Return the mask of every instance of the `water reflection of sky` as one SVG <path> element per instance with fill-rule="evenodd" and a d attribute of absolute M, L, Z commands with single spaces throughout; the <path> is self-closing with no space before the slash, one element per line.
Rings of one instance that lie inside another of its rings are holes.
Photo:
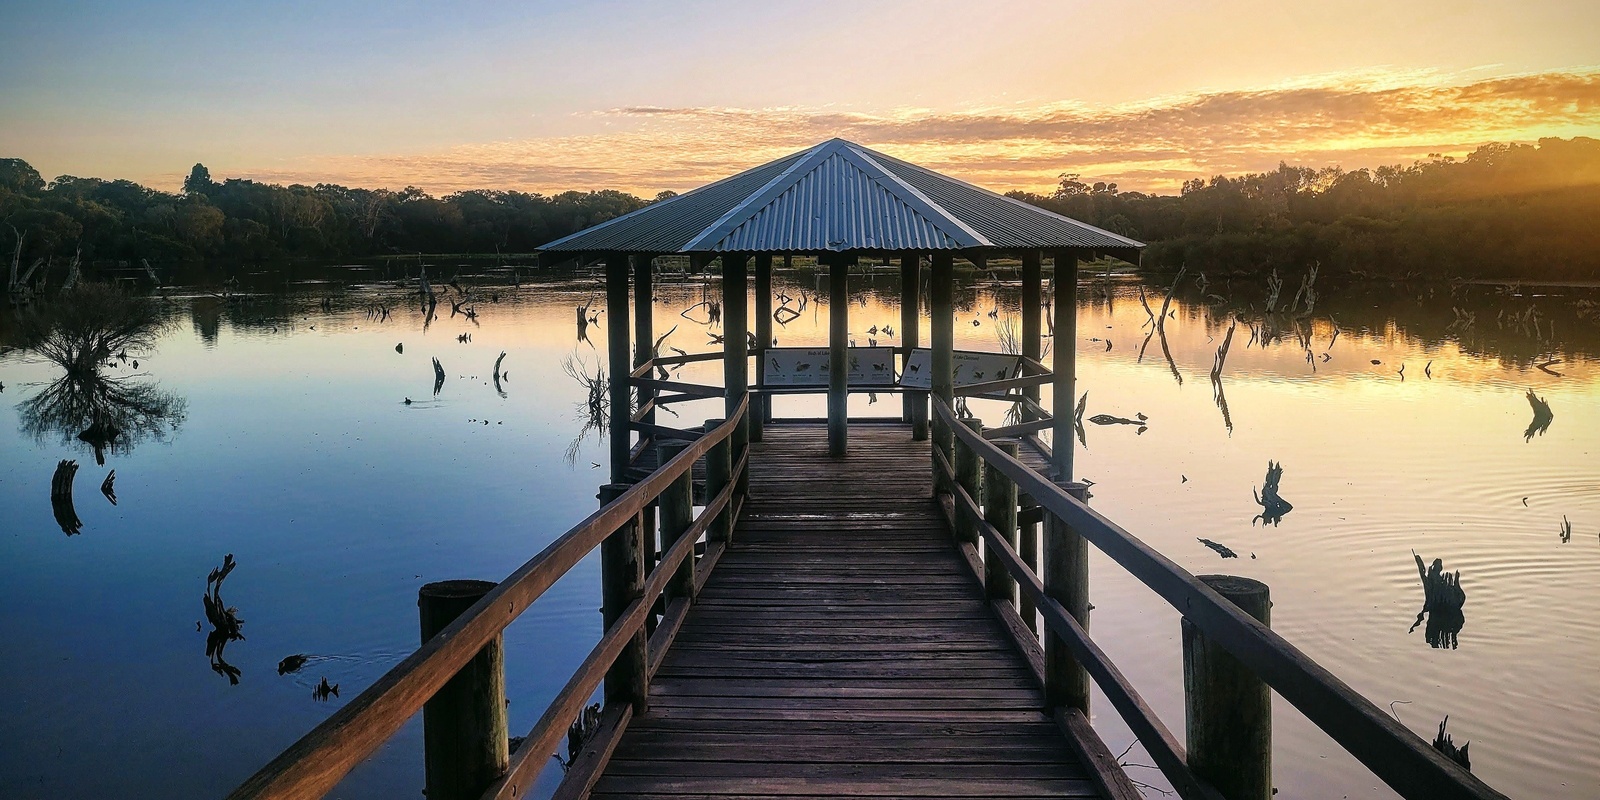
<path fill-rule="evenodd" d="M 579 278 L 500 288 L 501 303 L 481 303 L 478 324 L 443 312 L 429 325 L 385 283 L 350 290 L 304 284 L 287 296 L 231 305 L 208 295 L 171 300 L 176 325 L 141 368 L 187 406 L 181 431 L 93 463 L 82 443 L 24 436 L 17 404 L 54 379 L 53 367 L 12 352 L 0 359 L 0 604 L 0 639 L 11 642 L 0 668 L 0 796 L 198 796 L 222 794 L 346 700 L 312 701 L 311 688 L 324 676 L 351 698 L 416 644 L 415 591 L 429 579 L 500 577 L 593 508 L 605 443 L 590 435 L 570 466 L 563 455 L 581 427 L 582 388 L 562 372 L 561 357 L 577 352 L 598 365 L 605 349 L 604 318 L 577 342 L 573 307 L 599 298 L 595 281 Z M 1555 338 L 1495 327 L 1495 308 L 1528 304 L 1482 290 L 1473 298 L 1327 290 L 1310 333 L 1316 372 L 1293 333 L 1262 349 L 1240 324 L 1222 378 L 1234 430 L 1225 427 L 1207 375 L 1225 326 L 1221 310 L 1178 301 L 1165 327 L 1180 386 L 1153 340 L 1139 361 L 1145 318 L 1133 284 L 1117 284 L 1112 301 L 1086 300 L 1080 309 L 1079 376 L 1092 414 L 1149 415 L 1149 429 L 1088 425 L 1076 471 L 1095 481 L 1095 506 L 1194 572 L 1226 571 L 1263 579 L 1274 590 L 1274 627 L 1364 694 L 1428 737 L 1445 713 L 1458 740 L 1471 739 L 1476 773 L 1512 796 L 1590 797 L 1600 774 L 1600 600 L 1591 589 L 1600 560 L 1600 426 L 1595 422 L 1597 325 L 1556 300 L 1541 299 Z M 513 735 L 524 732 L 598 635 L 598 584 L 587 562 L 507 631 Z M 1094 633 L 1170 724 L 1183 728 L 1177 614 L 1102 558 L 1093 569 Z M 1363 770 L 1281 701 L 1277 708 L 1277 785 L 1293 797 L 1334 785 L 1350 796 L 1387 796 Z M 1423 599 L 1411 550 L 1461 572 L 1467 599 L 1458 649 L 1436 650 L 1409 628 Z M 223 593 L 246 623 L 226 657 L 242 674 L 237 687 L 212 672 L 199 623 L 206 575 L 230 552 L 239 562 Z M 348 796 L 396 796 L 420 787 L 420 737 L 414 724 L 348 781 Z M 963 290 L 956 346 L 994 351 L 1000 322 L 1015 312 L 1015 286 Z M 701 286 L 664 282 L 655 315 L 658 334 L 678 325 L 666 344 L 693 352 L 709 349 L 706 327 L 677 313 L 702 297 Z M 779 277 L 779 290 L 811 295 L 798 319 L 773 329 L 781 345 L 824 344 L 828 313 L 811 276 Z M 849 313 L 859 345 L 871 324 L 900 326 L 894 279 L 862 280 Z M 76 458 L 81 536 L 64 537 L 50 515 L 49 476 L 60 458 Z M 1250 524 L 1268 460 L 1283 462 L 1282 493 L 1295 507 L 1277 528 Z M 1556 417 L 1548 432 L 1525 442 L 1529 388 L 1549 401 Z M 1117 752 L 1131 739 L 1102 701 L 1095 720 Z M 852 397 L 852 413 L 897 415 L 898 397 Z M 720 414 L 719 400 L 676 406 L 686 425 Z M 821 415 L 820 400 L 781 398 L 778 414 Z M 277 661 L 296 652 L 321 656 L 293 675 L 277 676 Z M 1473 330 L 1447 330 L 1453 306 L 1478 308 Z M 105 503 L 94 487 L 114 467 L 119 505 Z M 504 398 L 490 386 L 494 358 L 506 350 Z M 1195 541 L 1204 536 L 1240 554 L 1225 562 Z M 440 359 L 448 378 L 435 400 L 431 359 Z M 396 306 L 389 321 L 367 317 L 375 301 Z M 716 376 L 713 364 L 684 367 L 683 378 Z M 1000 407 L 975 400 L 973 412 L 998 420 Z M 1557 537 L 1563 514 L 1575 525 L 1570 545 Z M 1559 378 L 1536 369 L 1554 350 Z"/>

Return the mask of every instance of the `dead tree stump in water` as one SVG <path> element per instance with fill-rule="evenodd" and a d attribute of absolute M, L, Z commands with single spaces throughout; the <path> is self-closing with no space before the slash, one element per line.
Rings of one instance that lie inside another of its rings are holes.
<path fill-rule="evenodd" d="M 1457 645 L 1456 637 L 1464 625 L 1464 613 L 1465 593 L 1460 584 L 1459 571 L 1452 573 L 1444 571 L 1441 559 L 1436 559 L 1425 569 L 1423 558 L 1413 551 L 1413 555 L 1425 593 L 1424 605 L 1408 632 L 1413 632 L 1427 618 L 1425 635 L 1430 645 L 1436 648 L 1455 649 Z"/>
<path fill-rule="evenodd" d="M 1279 496 L 1279 487 L 1283 472 L 1282 463 L 1269 461 L 1268 469 L 1259 495 L 1253 491 L 1256 502 L 1263 507 L 1263 512 L 1252 519 L 1252 526 L 1257 521 L 1267 524 L 1278 525 L 1286 514 L 1293 510 L 1293 505 Z"/>
<path fill-rule="evenodd" d="M 74 460 L 60 460 L 52 478 L 51 491 L 51 500 L 54 516 L 64 533 L 70 536 L 81 532 L 83 523 L 76 513 L 73 503 L 73 484 L 78 467 Z"/>

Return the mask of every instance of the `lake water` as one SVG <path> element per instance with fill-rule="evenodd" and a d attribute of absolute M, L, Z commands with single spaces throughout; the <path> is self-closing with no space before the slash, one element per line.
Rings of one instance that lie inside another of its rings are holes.
<path fill-rule="evenodd" d="M 500 578 L 594 508 L 596 486 L 606 481 L 604 438 L 585 427 L 584 389 L 562 366 L 593 370 L 604 358 L 604 316 L 579 340 L 573 307 L 601 301 L 595 276 L 462 267 L 459 281 L 478 286 L 477 320 L 442 313 L 428 323 L 399 283 L 407 268 L 394 265 L 185 274 L 162 294 L 168 324 L 153 347 L 105 370 L 158 399 L 98 463 L 72 417 L 33 400 L 61 376 L 61 368 L 16 346 L 15 320 L 0 314 L 0 798 L 220 797 L 417 646 L 416 590 L 429 580 Z M 1224 411 L 1208 376 L 1231 313 L 1259 324 L 1263 282 L 1184 279 L 1162 339 L 1151 340 L 1136 278 L 1084 281 L 1076 347 L 1088 416 L 1149 417 L 1147 428 L 1089 424 L 1076 463 L 1100 510 L 1192 571 L 1246 574 L 1272 586 L 1274 629 L 1428 740 L 1446 714 L 1455 741 L 1470 740 L 1474 773 L 1513 797 L 1588 798 L 1600 793 L 1600 391 L 1600 321 L 1587 290 L 1480 286 L 1321 286 L 1314 315 L 1256 336 L 1241 322 L 1223 369 Z M 512 734 L 524 734 L 600 634 L 597 564 L 583 563 L 506 631 Z M 1093 634 L 1177 733 L 1184 728 L 1178 614 L 1105 558 L 1092 562 Z M 1284 797 L 1392 797 L 1367 771 L 1280 700 L 1275 705 L 1275 779 Z M 1002 270 L 958 290 L 957 347 L 996 351 L 1019 302 L 1013 274 Z M 338 797 L 419 797 L 421 789 L 421 725 L 415 721 L 335 792 Z M 719 296 L 714 286 L 661 279 L 654 317 L 670 348 L 711 350 L 701 299 Z M 1467 600 L 1458 634 L 1410 630 L 1424 601 L 1413 552 L 1460 573 Z M 867 327 L 899 324 L 897 277 L 887 272 L 852 279 L 851 328 L 858 344 L 900 342 Z M 777 276 L 775 289 L 809 302 L 777 335 L 781 345 L 825 344 L 828 312 L 814 274 Z M 217 666 L 207 653 L 206 578 L 231 553 L 237 563 L 220 594 L 245 622 Z M 76 534 L 67 536 L 49 497 L 59 460 L 76 459 Z M 1252 521 L 1269 461 L 1282 463 L 1281 495 L 1295 506 L 1275 527 Z M 1094 721 L 1115 753 L 1132 739 L 1103 700 Z M 852 398 L 852 413 L 897 415 L 898 398 Z M 1530 389 L 1554 410 L 1547 431 L 1530 431 Z M 686 425 L 720 414 L 720 400 L 675 407 Z M 819 415 L 820 400 L 782 399 L 778 415 Z M 300 671 L 279 676 L 279 660 L 301 652 L 312 657 Z M 974 401 L 973 412 L 1000 425 L 1001 407 Z M 1239 558 L 1223 560 L 1197 538 L 1229 546 Z M 115 506 L 97 490 L 114 468 Z M 492 367 L 503 350 L 505 378 L 495 387 Z M 312 697 L 324 677 L 340 696 Z M 447 377 L 434 393 L 434 357 Z M 1165 288 L 1145 287 L 1157 310 Z"/>

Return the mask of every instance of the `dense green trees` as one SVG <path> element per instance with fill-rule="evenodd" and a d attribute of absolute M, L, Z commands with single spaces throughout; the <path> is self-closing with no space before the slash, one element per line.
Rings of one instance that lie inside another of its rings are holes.
<path fill-rule="evenodd" d="M 1383 276 L 1532 278 L 1586 280 L 1600 279 L 1600 228 L 1593 221 L 1600 208 L 1600 139 L 1541 139 L 1537 145 L 1486 144 L 1463 159 L 1436 157 L 1411 165 L 1347 171 L 1334 167 L 1319 170 L 1283 165 L 1273 172 L 1188 180 L 1177 197 L 1118 191 L 1115 184 L 1089 183 L 1067 173 L 1052 196 L 1012 193 L 1014 197 L 1149 243 L 1145 266 L 1245 273 L 1319 263 L 1326 269 Z"/>
<path fill-rule="evenodd" d="M 646 205 L 644 200 L 617 191 L 567 192 L 551 196 L 519 192 L 471 191 L 435 198 L 413 187 L 400 191 L 356 189 L 331 184 L 278 186 L 238 178 L 215 182 L 204 165 L 195 164 L 180 195 L 151 190 L 129 181 L 62 176 L 47 184 L 31 166 L 19 159 L 0 159 L 0 247 L 9 263 L 20 236 L 22 268 L 37 259 L 68 259 L 78 252 L 85 261 L 148 259 L 153 262 L 208 258 L 255 260 L 291 257 L 354 258 L 400 253 L 525 253 L 550 240 Z"/>
<path fill-rule="evenodd" d="M 1391 276 L 1600 279 L 1600 226 L 1591 221 L 1600 209 L 1600 140 L 1582 138 L 1540 140 L 1537 145 L 1485 145 L 1463 159 L 1436 157 L 1411 165 L 1349 171 L 1281 165 L 1273 172 L 1189 180 L 1178 196 L 1119 191 L 1117 185 L 1064 174 L 1054 195 L 1012 195 L 1150 244 L 1145 265 L 1243 273 L 1320 263 L 1325 270 Z M 526 253 L 551 240 L 651 202 L 611 190 L 548 195 L 476 189 L 436 198 L 412 187 L 401 191 L 358 189 L 328 184 L 279 186 L 240 179 L 214 180 L 205 166 L 196 163 L 179 195 L 152 190 L 129 181 L 62 176 L 49 183 L 20 159 L 0 159 L 0 257 L 19 260 L 23 269 L 37 259 L 125 260 L 355 258 L 401 253 Z"/>

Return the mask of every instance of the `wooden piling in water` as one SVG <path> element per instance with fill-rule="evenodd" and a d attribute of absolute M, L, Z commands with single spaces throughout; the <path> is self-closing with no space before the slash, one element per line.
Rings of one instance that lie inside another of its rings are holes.
<path fill-rule="evenodd" d="M 1039 251 L 1027 251 L 1022 254 L 1021 335 L 1021 353 L 1025 358 L 1040 361 L 1042 349 L 1042 259 Z M 1037 402 L 1041 397 L 1040 386 L 1030 386 L 1023 389 L 1023 395 Z M 1022 408 L 1022 414 L 1025 421 L 1034 419 L 1033 414 L 1025 404 Z"/>
<path fill-rule="evenodd" d="M 1208 640 L 1187 618 L 1182 621 L 1183 668 L 1185 690 L 1187 761 L 1194 773 L 1208 781 L 1228 800 L 1269 800 L 1272 796 L 1271 761 L 1271 691 L 1263 681 L 1220 646 Z M 1202 575 L 1197 578 L 1263 624 L 1270 624 L 1270 593 L 1266 584 L 1248 578 L 1220 575 Z"/>
<path fill-rule="evenodd" d="M 1054 347 L 1052 393 L 1052 466 L 1055 478 L 1064 482 L 1072 480 L 1074 447 L 1074 417 L 1076 314 L 1078 254 L 1072 250 L 1056 253 L 1053 310 Z"/>
<path fill-rule="evenodd" d="M 502 637 L 497 635 L 428 701 L 423 708 L 425 779 L 428 800 L 475 800 L 509 767 L 509 755 Z M 493 582 L 474 580 L 453 580 L 426 584 L 419 591 L 418 602 L 422 642 L 430 640 L 497 585 Z"/>
<path fill-rule="evenodd" d="M 1089 607 L 1088 542 L 1057 515 L 1046 513 L 1044 523 L 1043 560 L 1044 564 L 1043 582 L 1046 594 L 1059 603 L 1087 631 L 1089 627 Z M 1075 708 L 1087 715 L 1089 710 L 1090 675 L 1059 636 L 1052 634 L 1045 638 L 1047 706 Z M 1056 480 L 1056 485 L 1078 500 L 1084 501 L 1088 495 L 1085 484 Z"/>
<path fill-rule="evenodd" d="M 629 293 L 628 256 L 610 253 L 605 259 L 606 277 L 606 316 L 609 381 L 609 440 L 610 474 L 612 482 L 625 482 L 630 459 L 631 436 L 629 431 L 631 392 L 629 385 Z"/>
<path fill-rule="evenodd" d="M 984 518 L 1014 550 L 1018 547 L 1018 491 L 1015 483 L 994 465 L 985 463 L 982 483 Z M 1016 582 L 1001 559 L 995 555 L 985 553 L 985 594 L 990 603 L 1015 604 L 1017 589 Z M 1016 457 L 1019 452 L 1018 441 L 1011 439 L 1000 439 L 992 443 L 1009 456 Z"/>
<path fill-rule="evenodd" d="M 723 310 L 725 406 L 727 416 L 734 414 L 744 402 L 749 387 L 748 300 L 748 258 L 742 255 L 726 255 L 722 257 L 723 275 Z M 750 439 L 750 415 L 746 413 L 740 417 L 732 436 L 733 452 L 742 452 Z M 738 484 L 738 493 L 748 493 L 748 470 L 732 477 Z"/>
<path fill-rule="evenodd" d="M 643 542 L 639 516 L 607 536 L 601 543 L 602 614 L 604 627 L 608 629 L 623 616 L 630 604 L 643 596 L 645 581 Z M 604 685 L 605 704 L 632 704 L 635 713 L 644 713 L 648 691 L 647 654 L 647 632 L 641 627 L 630 640 L 606 674 Z M 631 488 L 631 484 L 608 484 L 601 487 L 600 498 L 602 505 L 608 504 Z"/>

